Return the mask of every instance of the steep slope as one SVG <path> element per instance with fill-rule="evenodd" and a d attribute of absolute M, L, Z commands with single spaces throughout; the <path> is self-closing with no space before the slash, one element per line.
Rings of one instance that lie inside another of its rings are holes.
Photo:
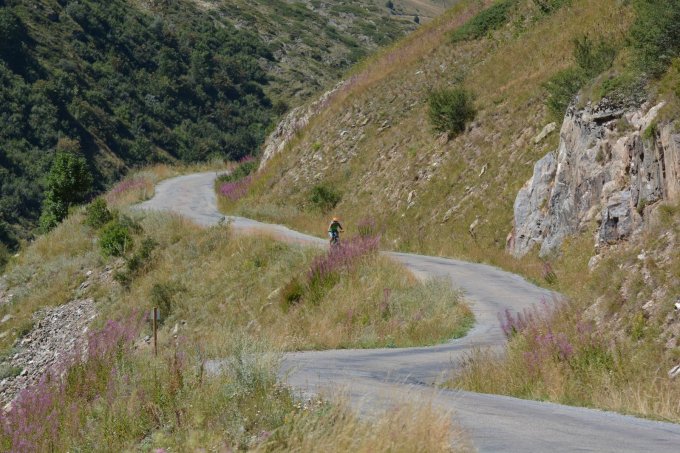
<path fill-rule="evenodd" d="M 396 248 L 490 260 L 505 249 L 507 233 L 512 229 L 512 205 L 519 189 L 532 173 L 533 163 L 557 145 L 557 133 L 533 140 L 553 120 L 545 104 L 547 94 L 543 87 L 556 73 L 572 64 L 573 40 L 589 32 L 618 46 L 631 22 L 631 11 L 615 2 L 577 2 L 545 13 L 532 2 L 513 13 L 501 27 L 487 38 L 451 43 L 450 33 L 477 13 L 478 3 L 463 3 L 443 17 L 413 34 L 398 46 L 360 68 L 312 122 L 286 150 L 265 167 L 254 187 L 255 195 L 243 204 L 243 212 L 282 222 L 299 215 L 301 222 L 323 231 L 323 221 L 309 223 L 321 214 L 309 198 L 315 185 L 331 186 L 342 198 L 334 210 L 353 225 L 363 217 L 374 217 Z M 450 139 L 433 131 L 427 120 L 427 97 L 434 88 L 462 85 L 475 94 L 478 114 L 465 133 Z M 277 206 L 293 205 L 297 211 L 278 218 Z M 474 239 L 467 229 L 479 215 Z"/>
<path fill-rule="evenodd" d="M 45 174 L 52 162 L 59 138 L 74 139 L 90 163 L 99 191 L 132 166 L 157 161 L 197 161 L 215 157 L 236 159 L 255 152 L 275 117 L 336 80 L 355 61 L 418 26 L 412 19 L 393 16 L 385 5 L 366 0 L 358 2 L 218 1 L 177 0 L 168 2 L 119 0 L 109 2 L 38 0 L 0 1 L 0 31 L 4 39 L 0 47 L 0 99 L 2 103 L 0 134 L 0 240 L 4 245 L 16 246 L 16 235 L 25 236 L 35 224 L 40 208 Z"/>
<path fill-rule="evenodd" d="M 673 306 L 679 296 L 677 262 L 672 251 L 676 244 L 678 189 L 678 117 L 680 110 L 680 41 L 676 26 L 680 11 L 679 2 L 635 1 L 507 2 L 465 2 L 358 69 L 292 134 L 279 134 L 267 149 L 273 152 L 251 181 L 251 193 L 239 201 L 223 200 L 226 211 L 291 225 L 317 235 L 324 234 L 329 215 L 340 215 L 349 229 L 370 221 L 383 229 L 393 249 L 489 262 L 518 272 L 569 295 L 572 301 L 559 310 L 533 311 L 518 318 L 509 312 L 511 345 L 509 359 L 479 357 L 462 385 L 466 388 L 619 410 L 678 420 L 676 383 L 670 370 L 677 364 L 678 318 Z M 473 93 L 476 115 L 459 134 L 436 133 L 429 120 L 431 94 L 443 87 L 457 87 Z M 503 377 L 480 384 L 487 373 Z"/>

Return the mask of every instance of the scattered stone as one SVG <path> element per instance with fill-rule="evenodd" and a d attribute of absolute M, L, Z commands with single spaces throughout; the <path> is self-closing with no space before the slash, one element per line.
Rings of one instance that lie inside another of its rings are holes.
<path fill-rule="evenodd" d="M 557 123 L 553 122 L 548 124 L 542 129 L 542 130 L 533 140 L 535 144 L 538 144 L 543 141 L 546 137 L 557 129 Z"/>
<path fill-rule="evenodd" d="M 588 264 L 588 268 L 591 272 L 597 267 L 600 262 L 602 258 L 601 255 L 594 255 L 589 259 Z"/>
<path fill-rule="evenodd" d="M 669 370 L 668 374 L 669 378 L 673 379 L 680 375 L 680 365 L 677 365 L 675 366 Z"/>
<path fill-rule="evenodd" d="M 3 324 L 9 321 L 14 318 L 11 314 L 7 314 L 3 316 L 3 317 L 0 321 L 1 324 Z"/>
<path fill-rule="evenodd" d="M 475 220 L 471 223 L 468 229 L 470 235 L 474 238 L 476 238 L 476 229 L 479 223 L 480 219 L 479 215 L 476 215 L 476 216 Z"/>
<path fill-rule="evenodd" d="M 0 400 L 4 402 L 11 401 L 20 390 L 38 381 L 43 374 L 63 363 L 62 357 L 67 356 L 75 357 L 80 356 L 86 351 L 87 337 L 83 330 L 96 315 L 96 307 L 93 299 L 73 301 L 58 307 L 41 310 L 34 315 L 34 328 L 20 341 L 21 349 L 5 363 L 9 366 L 23 369 L 19 376 L 7 378 L 0 383 Z"/>
<path fill-rule="evenodd" d="M 488 166 L 488 164 L 485 164 L 482 168 L 478 176 L 481 177 L 484 175 L 487 170 Z"/>

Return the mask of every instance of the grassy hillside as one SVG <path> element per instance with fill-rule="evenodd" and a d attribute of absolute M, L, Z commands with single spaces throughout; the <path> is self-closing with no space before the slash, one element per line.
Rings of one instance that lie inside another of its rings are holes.
<path fill-rule="evenodd" d="M 100 201 L 74 211 L 66 221 L 12 258 L 0 282 L 0 348 L 1 395 L 5 403 L 13 396 L 11 384 L 23 378 L 29 385 L 0 416 L 3 426 L 12 427 L 0 433 L 1 448 L 14 451 L 100 449 L 102 438 L 111 446 L 145 450 L 159 448 L 182 451 L 200 448 L 275 451 L 308 448 L 310 442 L 327 441 L 329 452 L 356 448 L 362 451 L 378 451 L 398 447 L 410 450 L 451 451 L 451 435 L 462 437 L 452 429 L 449 417 L 424 406 L 404 406 L 368 424 L 357 419 L 341 401 L 301 400 L 276 380 L 279 351 L 315 348 L 393 346 L 430 344 L 463 334 L 472 322 L 470 311 L 446 282 L 420 283 L 402 267 L 376 254 L 377 240 L 371 235 L 355 241 L 353 247 L 336 249 L 341 255 L 331 257 L 318 250 L 283 244 L 266 237 L 236 236 L 226 224 L 205 230 L 175 215 L 131 212 L 126 207 L 147 196 L 151 183 L 176 171 L 163 166 L 139 172 L 120 182 Z M 18 367 L 14 359 L 36 344 L 46 344 L 35 332 L 46 325 L 45 316 L 56 319 L 50 310 L 75 300 L 91 300 L 98 315 L 87 330 L 73 335 L 87 339 L 87 359 L 80 356 L 74 346 L 60 345 L 59 350 L 70 349 L 74 356 L 60 355 L 56 370 L 62 378 L 40 379 L 40 362 Z M 162 310 L 158 336 L 159 356 L 153 355 L 147 314 L 154 305 Z M 205 363 L 214 358 L 228 364 L 220 373 L 210 372 Z"/>
<path fill-rule="evenodd" d="M 563 2 L 499 2 L 492 8 L 502 14 L 471 20 L 480 10 L 480 2 L 463 2 L 387 51 L 357 67 L 349 83 L 308 127 L 253 180 L 250 195 L 229 209 L 251 216 L 288 224 L 315 234 L 323 234 L 330 213 L 339 214 L 349 226 L 369 216 L 385 231 L 385 238 L 393 248 L 486 261 L 507 266 L 518 266 L 505 255 L 506 236 L 512 229 L 513 203 L 519 189 L 532 174 L 533 164 L 559 143 L 557 131 L 538 142 L 533 139 L 551 122 L 558 121 L 550 107 L 555 91 L 549 86 L 571 84 L 564 74 L 577 66 L 576 41 L 587 36 L 590 43 L 604 43 L 616 57 L 611 72 L 604 71 L 610 85 L 623 84 L 633 51 L 625 46 L 635 15 L 634 7 L 613 0 L 600 2 L 581 1 Z M 428 118 L 428 99 L 433 92 L 459 86 L 473 96 L 476 115 L 461 134 L 449 137 L 435 130 Z M 313 194 L 321 190 L 332 195 L 330 204 L 316 202 Z M 527 260 L 525 272 L 540 276 L 542 267 Z M 602 82 L 595 76 L 593 97 L 602 92 Z M 671 105 L 677 95 L 666 89 Z M 468 228 L 477 219 L 473 238 Z"/>
<path fill-rule="evenodd" d="M 572 298 L 564 310 L 541 312 L 510 344 L 509 359 L 477 357 L 461 381 L 466 388 L 599 407 L 677 420 L 675 387 L 667 372 L 677 360 L 677 321 L 671 305 L 677 295 L 677 262 L 668 255 L 669 240 L 656 243 L 658 235 L 674 235 L 673 206 L 655 208 L 668 220 L 639 242 L 600 250 L 604 264 L 590 273 L 588 262 L 594 253 L 591 230 L 566 242 L 560 253 L 546 261 L 530 255 L 518 261 L 505 252 L 507 234 L 512 230 L 513 204 L 518 191 L 532 174 L 534 162 L 556 148 L 559 138 L 555 130 L 540 140 L 535 138 L 551 121 L 560 124 L 567 106 L 580 90 L 580 104 L 607 96 L 626 108 L 645 100 L 667 102 L 659 121 L 676 121 L 680 97 L 678 70 L 677 2 L 633 1 L 510 1 L 463 2 L 394 46 L 356 68 L 346 87 L 334 97 L 329 106 L 260 172 L 251 177 L 240 197 L 222 197 L 223 210 L 290 225 L 323 236 L 330 215 L 339 215 L 348 229 L 358 228 L 367 217 L 384 232 L 386 247 L 488 262 L 521 273 Z M 473 118 L 452 132 L 438 132 L 431 121 L 431 99 L 457 112 L 474 112 Z M 638 278 L 639 264 L 634 264 L 641 250 L 654 250 L 650 273 Z M 569 360 L 558 350 L 561 346 L 573 348 Z M 499 379 L 484 379 L 500 366 Z M 543 354 L 531 363 L 526 356 Z"/>
<path fill-rule="evenodd" d="M 70 150 L 84 154 L 95 177 L 94 192 L 101 191 L 131 167 L 149 162 L 195 162 L 215 157 L 236 159 L 256 152 L 270 126 L 281 113 L 319 91 L 333 84 L 352 63 L 418 26 L 413 21 L 391 15 L 385 5 L 366 0 L 361 2 L 203 1 L 140 2 L 131 0 L 97 1 L 9 0 L 0 2 L 0 31 L 4 39 L 0 49 L 0 119 L 0 242 L 14 249 L 19 238 L 29 237 L 40 212 L 46 182 L 45 175 L 52 164 L 59 139 L 70 139 Z"/>

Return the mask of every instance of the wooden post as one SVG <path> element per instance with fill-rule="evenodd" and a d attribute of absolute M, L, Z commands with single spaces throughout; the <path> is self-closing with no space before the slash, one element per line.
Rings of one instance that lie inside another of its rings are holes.
<path fill-rule="evenodd" d="M 157 326 L 158 308 L 154 307 L 153 310 L 152 320 L 153 336 L 154 351 L 154 355 L 157 356 Z"/>

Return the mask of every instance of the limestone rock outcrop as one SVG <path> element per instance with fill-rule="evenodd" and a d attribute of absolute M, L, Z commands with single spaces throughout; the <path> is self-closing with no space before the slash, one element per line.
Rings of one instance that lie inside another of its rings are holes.
<path fill-rule="evenodd" d="M 514 206 L 514 225 L 513 238 L 508 247 L 515 256 L 522 256 L 535 246 L 540 246 L 540 254 L 544 256 L 558 249 L 567 236 L 584 230 L 594 219 L 597 223 L 596 245 L 610 243 L 630 236 L 642 227 L 646 209 L 655 202 L 666 199 L 672 200 L 680 197 L 680 134 L 675 133 L 674 124 L 656 125 L 655 120 L 664 103 L 652 107 L 646 105 L 635 111 L 626 111 L 614 108 L 606 100 L 580 110 L 572 106 L 567 113 L 561 129 L 559 148 L 535 163 L 533 176 L 518 193 Z"/>

